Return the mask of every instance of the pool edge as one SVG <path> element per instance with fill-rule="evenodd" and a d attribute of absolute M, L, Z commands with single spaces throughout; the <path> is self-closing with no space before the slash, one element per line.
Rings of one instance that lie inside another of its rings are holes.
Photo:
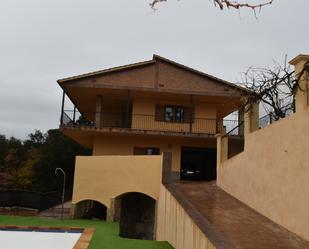
<path fill-rule="evenodd" d="M 6 225 L 2 225 L 1 227 L 0 225 L 0 230 L 9 230 L 20 231 L 31 230 L 29 231 L 37 230 L 41 232 L 45 230 L 47 231 L 45 232 L 75 232 L 80 231 L 81 234 L 78 240 L 74 246 L 73 249 L 86 249 L 88 248 L 93 235 L 95 231 L 95 228 L 73 227 L 52 226 L 22 226 Z"/>

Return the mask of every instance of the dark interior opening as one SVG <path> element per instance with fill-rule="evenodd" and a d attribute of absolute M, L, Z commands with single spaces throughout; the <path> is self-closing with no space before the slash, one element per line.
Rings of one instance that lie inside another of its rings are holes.
<path fill-rule="evenodd" d="M 87 200 L 79 203 L 78 204 L 78 211 L 77 218 L 92 219 L 106 220 L 107 209 L 105 205 L 104 205 L 99 202 L 92 200 Z"/>
<path fill-rule="evenodd" d="M 127 238 L 138 239 L 143 239 L 152 240 L 154 237 L 155 212 L 155 200 L 148 196 L 144 194 L 138 193 L 129 193 L 122 196 L 121 203 L 120 228 L 120 236 Z"/>
<path fill-rule="evenodd" d="M 186 147 L 182 147 L 181 152 L 181 180 L 190 180 L 205 181 L 209 181 L 216 180 L 217 173 L 216 170 L 216 148 L 202 148 Z"/>
<path fill-rule="evenodd" d="M 160 148 L 150 147 L 134 147 L 133 152 L 134 155 L 160 155 Z"/>

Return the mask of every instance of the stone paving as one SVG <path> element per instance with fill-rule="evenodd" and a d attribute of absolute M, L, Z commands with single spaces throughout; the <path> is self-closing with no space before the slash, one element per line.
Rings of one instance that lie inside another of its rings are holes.
<path fill-rule="evenodd" d="M 226 240 L 226 244 L 231 245 L 227 248 L 240 249 L 300 249 L 309 248 L 309 242 L 305 240 L 275 223 L 244 204 L 221 189 L 217 187 L 215 182 L 179 182 L 170 184 L 168 188 L 173 190 L 177 198 L 185 198 L 192 208 L 200 213 L 206 219 L 205 226 L 208 226 L 208 230 L 216 230 L 215 233 L 220 234 Z M 189 214 L 191 210 L 186 210 Z"/>

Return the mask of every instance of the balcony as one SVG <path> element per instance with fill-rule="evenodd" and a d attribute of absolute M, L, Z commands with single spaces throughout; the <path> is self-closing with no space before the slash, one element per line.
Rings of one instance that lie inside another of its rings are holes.
<path fill-rule="evenodd" d="M 124 112 L 112 113 L 100 112 L 102 113 L 90 112 L 85 112 L 81 113 L 76 110 L 63 110 L 61 117 L 61 127 L 74 129 L 77 128 L 89 131 L 115 132 L 143 134 L 150 134 L 157 135 L 155 134 L 191 136 L 213 136 L 219 133 L 223 134 L 232 131 L 231 135 L 238 136 L 243 136 L 243 129 L 235 129 L 239 124 L 238 120 L 222 120 L 202 118 L 195 117 L 192 121 L 188 120 L 181 120 L 181 122 L 168 122 L 157 119 L 155 115 L 137 114 Z"/>

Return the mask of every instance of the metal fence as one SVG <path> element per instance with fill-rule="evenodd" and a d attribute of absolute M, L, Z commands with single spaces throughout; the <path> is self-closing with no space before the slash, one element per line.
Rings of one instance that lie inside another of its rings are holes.
<path fill-rule="evenodd" d="M 19 207 L 35 209 L 41 211 L 52 207 L 61 203 L 62 199 L 62 191 L 56 191 L 44 193 L 28 191 L 20 190 L 8 190 L 4 191 L 0 191 L 0 207 Z M 66 192 L 65 201 L 70 200 L 72 196 L 72 190 L 68 189 Z"/>
<path fill-rule="evenodd" d="M 164 116 L 159 117 L 155 115 L 141 114 L 129 114 L 125 112 L 111 113 L 101 112 L 97 116 L 95 112 L 86 112 L 82 113 L 71 110 L 65 110 L 62 116 L 62 125 L 71 126 L 84 126 L 101 128 L 105 127 L 114 128 L 126 128 L 134 130 L 146 130 L 155 131 L 199 133 L 206 134 L 227 133 L 234 130 L 233 135 L 242 135 L 242 131 L 234 129 L 239 124 L 238 120 L 220 120 L 194 117 L 192 121 L 187 118 L 182 117 L 177 120 L 172 122 L 165 120 Z M 95 120 L 100 121 L 99 125 L 95 123 Z"/>
<path fill-rule="evenodd" d="M 283 107 L 282 106 L 281 112 L 282 110 L 282 116 L 280 117 L 273 112 L 271 112 L 263 116 L 259 119 L 259 128 L 263 128 L 283 118 L 292 115 L 294 112 L 295 114 L 295 107 L 294 103 L 291 103 L 287 105 Z"/>

